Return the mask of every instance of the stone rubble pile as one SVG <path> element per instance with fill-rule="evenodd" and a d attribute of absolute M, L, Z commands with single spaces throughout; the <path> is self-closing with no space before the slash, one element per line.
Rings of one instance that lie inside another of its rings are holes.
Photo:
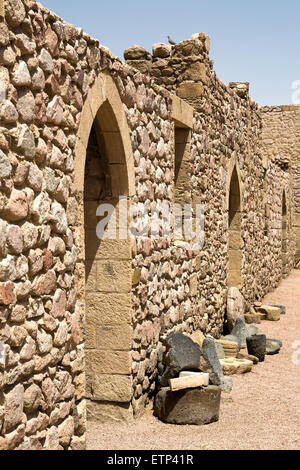
<path fill-rule="evenodd" d="M 282 346 L 281 340 L 267 339 L 265 335 L 258 334 L 258 328 L 253 325 L 247 325 L 241 310 L 238 316 L 233 307 L 230 313 L 231 333 L 218 340 L 209 335 L 205 336 L 200 330 L 189 335 L 180 333 L 174 333 L 162 339 L 164 351 L 159 368 L 162 373 L 159 378 L 159 389 L 155 399 L 154 408 L 155 415 L 164 422 L 172 424 L 207 424 L 219 420 L 221 391 L 232 391 L 232 379 L 228 376 L 244 374 L 251 372 L 254 365 L 264 361 L 266 355 L 272 355 L 277 354 Z M 265 319 L 274 321 L 274 313 L 285 313 L 285 306 L 271 306 L 257 305 L 256 309 L 265 314 Z M 235 293 L 235 298 L 240 300 L 240 296 Z"/>

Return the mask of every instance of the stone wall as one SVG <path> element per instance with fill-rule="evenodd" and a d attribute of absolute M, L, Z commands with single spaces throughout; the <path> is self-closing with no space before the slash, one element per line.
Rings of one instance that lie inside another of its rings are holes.
<path fill-rule="evenodd" d="M 79 449 L 85 446 L 86 404 L 90 419 L 128 421 L 138 415 L 155 390 L 162 336 L 174 331 L 191 332 L 197 328 L 218 338 L 222 334 L 228 289 L 230 188 L 233 174 L 237 174 L 240 197 L 240 288 L 248 304 L 260 299 L 280 282 L 284 265 L 287 273 L 292 266 L 294 245 L 290 216 L 293 206 L 289 162 L 263 158 L 261 139 L 262 120 L 257 105 L 249 98 L 247 85 L 238 83 L 227 86 L 218 80 L 208 56 L 210 39 L 202 34 L 175 46 L 163 60 L 157 52 L 155 61 L 147 52 L 145 69 L 136 69 L 145 64 L 138 54 L 126 65 L 80 29 L 68 24 L 33 0 L 5 0 L 5 18 L 0 18 L 0 78 L 5 94 L 0 106 L 0 307 L 1 344 L 0 379 L 0 449 Z M 98 240 L 95 236 L 97 224 L 96 209 L 100 202 L 112 202 L 119 212 L 121 195 L 129 207 L 141 202 L 149 211 L 177 202 L 203 204 L 205 209 L 205 241 L 202 249 L 192 250 L 172 234 L 152 239 L 148 234 L 135 240 Z M 282 213 L 283 187 L 287 203 L 286 250 L 282 249 Z"/>
<path fill-rule="evenodd" d="M 293 222 L 294 231 L 296 238 L 296 244 L 295 267 L 300 268 L 300 137 L 299 133 L 300 123 L 300 106 L 296 105 L 285 105 L 281 106 L 265 107 L 261 108 L 261 112 L 263 123 L 262 150 L 266 158 L 279 162 L 290 162 L 293 176 L 294 207 Z"/>

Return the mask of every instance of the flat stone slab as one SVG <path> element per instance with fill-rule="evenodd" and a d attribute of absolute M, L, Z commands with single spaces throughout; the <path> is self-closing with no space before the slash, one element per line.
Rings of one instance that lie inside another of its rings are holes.
<path fill-rule="evenodd" d="M 280 321 L 281 315 L 281 308 L 267 305 L 263 305 L 257 309 L 257 310 L 265 315 L 266 315 L 266 320 L 269 321 Z"/>
<path fill-rule="evenodd" d="M 223 359 L 227 357 L 236 357 L 239 351 L 238 343 L 237 342 L 221 340 L 217 340 L 216 343 L 222 345 L 223 350 L 225 354 L 225 357 L 220 357 L 220 359 Z"/>
<path fill-rule="evenodd" d="M 220 361 L 223 369 L 224 376 L 237 375 L 235 374 L 240 375 L 249 372 L 251 372 L 253 366 L 253 362 L 247 359 L 227 358 Z"/>
<path fill-rule="evenodd" d="M 182 376 L 178 378 L 172 379 L 169 380 L 170 388 L 173 391 L 188 389 L 192 388 L 207 387 L 209 384 L 209 374 L 201 373 L 197 373 L 199 374 L 195 374 L 184 376 Z"/>
<path fill-rule="evenodd" d="M 255 356 L 253 356 L 244 352 L 239 352 L 237 356 L 237 359 L 246 359 L 253 362 L 254 366 L 255 365 L 259 363 L 259 359 Z"/>
<path fill-rule="evenodd" d="M 216 386 L 210 386 L 203 388 L 177 391 L 173 392 L 168 388 L 163 388 L 156 396 L 154 408 L 155 415 L 164 422 L 169 424 L 186 425 L 204 425 L 219 421 L 221 393 L 221 388 Z"/>
<path fill-rule="evenodd" d="M 281 312 L 281 315 L 285 315 L 286 313 L 286 307 L 282 305 L 270 305 L 271 307 L 280 308 Z"/>

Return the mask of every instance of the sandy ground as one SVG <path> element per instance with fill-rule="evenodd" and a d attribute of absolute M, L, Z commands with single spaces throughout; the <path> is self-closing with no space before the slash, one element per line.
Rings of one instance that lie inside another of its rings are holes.
<path fill-rule="evenodd" d="M 282 340 L 284 344 L 279 355 L 267 357 L 265 362 L 255 366 L 252 372 L 241 376 L 234 376 L 234 388 L 230 394 L 222 394 L 220 422 L 206 426 L 184 426 L 166 425 L 153 416 L 152 407 L 148 408 L 146 414 L 130 427 L 118 424 L 110 425 L 100 425 L 91 421 L 88 426 L 88 450 L 95 450 L 242 450 L 279 450 L 286 449 L 293 450 L 300 449 L 300 345 L 297 364 L 292 363 L 294 354 L 293 343 L 300 340 L 300 271 L 293 271 L 290 277 L 282 282 L 275 292 L 266 296 L 265 303 L 274 304 L 284 304 L 287 308 L 287 315 L 282 317 L 280 322 L 263 322 L 259 327 L 259 331 L 269 337 Z"/>

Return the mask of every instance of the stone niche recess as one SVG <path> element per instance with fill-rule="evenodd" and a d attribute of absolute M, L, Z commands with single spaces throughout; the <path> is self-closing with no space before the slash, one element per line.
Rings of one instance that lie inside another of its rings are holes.
<path fill-rule="evenodd" d="M 218 340 L 222 334 L 229 287 L 236 287 L 247 303 L 259 301 L 299 264 L 300 232 L 299 107 L 260 107 L 249 97 L 249 84 L 236 82 L 226 85 L 218 79 L 209 56 L 210 38 L 202 32 L 175 45 L 155 44 L 151 53 L 136 45 L 125 50 L 125 63 L 80 29 L 69 24 L 34 0 L 0 0 L 0 449 L 85 449 L 86 421 L 90 419 L 106 422 L 132 422 L 155 394 L 163 337 L 174 332 L 210 334 Z M 197 205 L 202 205 L 205 213 L 203 243 L 199 249 L 191 248 L 186 239 L 178 236 L 178 218 L 172 213 L 170 234 L 132 238 L 126 229 L 126 220 L 140 203 L 149 213 L 175 203 L 190 205 L 190 217 L 194 223 Z M 106 239 L 99 239 L 97 232 L 107 214 L 98 210 L 102 203 L 115 208 L 105 229 Z"/>

